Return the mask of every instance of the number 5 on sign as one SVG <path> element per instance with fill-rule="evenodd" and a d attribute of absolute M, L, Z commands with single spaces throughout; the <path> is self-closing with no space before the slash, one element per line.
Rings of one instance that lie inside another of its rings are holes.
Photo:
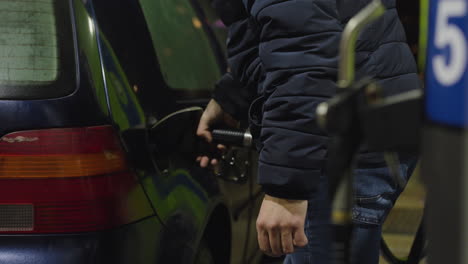
<path fill-rule="evenodd" d="M 465 34 L 458 24 L 455 23 L 456 19 L 465 17 L 467 13 L 467 4 L 465 0 L 447 0 L 443 1 L 439 1 L 435 19 L 434 48 L 443 52 L 433 56 L 432 60 L 433 66 L 433 72 L 437 81 L 444 86 L 452 86 L 461 80 L 466 69 L 467 63 L 467 42 Z"/>
<path fill-rule="evenodd" d="M 427 56 L 427 62 L 425 100 L 426 117 L 433 122 L 440 124 L 458 127 L 468 128 L 468 71 L 467 67 L 468 59 L 468 0 L 430 0 L 429 12 Z"/>

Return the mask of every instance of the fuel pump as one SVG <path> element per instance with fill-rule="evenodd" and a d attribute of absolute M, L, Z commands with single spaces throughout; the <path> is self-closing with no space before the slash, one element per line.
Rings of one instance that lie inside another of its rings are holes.
<path fill-rule="evenodd" d="M 434 264 L 443 263 L 460 264 L 468 263 L 468 252 L 466 248 L 468 244 L 468 134 L 468 76 L 467 71 L 468 45 L 467 41 L 468 23 L 468 0 L 429 0 L 428 25 L 426 67 L 425 78 L 425 105 L 424 109 L 425 119 L 422 140 L 422 174 L 428 189 L 428 215 L 427 226 L 429 243 L 428 254 L 428 262 Z"/>

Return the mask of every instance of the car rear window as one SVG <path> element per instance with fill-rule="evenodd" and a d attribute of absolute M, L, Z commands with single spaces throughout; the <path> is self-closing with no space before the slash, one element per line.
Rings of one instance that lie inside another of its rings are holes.
<path fill-rule="evenodd" d="M 73 58 L 70 53 L 72 49 L 68 2 L 64 0 L 0 0 L 0 98 L 36 98 L 53 97 L 68 94 L 72 89 L 73 82 L 70 82 L 73 69 L 70 65 Z"/>

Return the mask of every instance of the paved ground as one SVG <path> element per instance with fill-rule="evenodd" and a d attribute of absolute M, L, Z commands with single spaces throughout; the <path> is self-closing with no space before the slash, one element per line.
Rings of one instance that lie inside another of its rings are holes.
<path fill-rule="evenodd" d="M 418 170 L 416 172 L 408 183 L 407 187 L 397 202 L 394 208 L 388 217 L 384 226 L 384 237 L 392 251 L 394 251 L 397 256 L 407 256 L 413 241 L 415 234 L 420 222 L 424 205 L 425 195 L 426 195 L 424 187 L 420 180 Z M 388 264 L 385 260 L 381 259 L 380 264 Z"/>

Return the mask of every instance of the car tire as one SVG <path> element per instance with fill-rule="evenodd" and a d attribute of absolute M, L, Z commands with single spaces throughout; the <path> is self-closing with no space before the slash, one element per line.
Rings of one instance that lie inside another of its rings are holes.
<path fill-rule="evenodd" d="M 194 264 L 215 264 L 214 257 L 211 250 L 205 240 L 201 240 L 201 241 L 198 248 L 195 259 Z"/>

